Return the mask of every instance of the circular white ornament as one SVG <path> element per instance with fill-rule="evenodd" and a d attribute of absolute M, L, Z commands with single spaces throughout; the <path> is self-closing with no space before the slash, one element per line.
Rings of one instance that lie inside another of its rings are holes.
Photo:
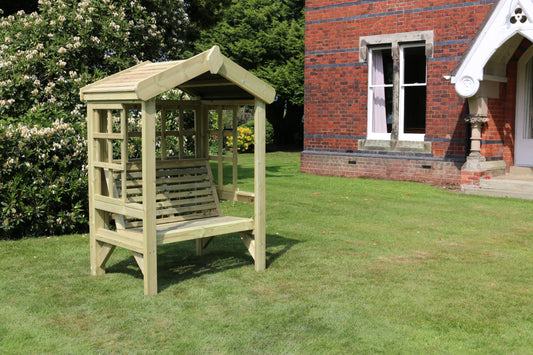
<path fill-rule="evenodd" d="M 480 86 L 480 85 L 479 81 L 469 76 L 463 76 L 465 77 L 461 77 L 459 81 L 457 82 L 455 86 L 456 90 L 460 96 L 467 98 L 471 97 L 476 94 Z"/>

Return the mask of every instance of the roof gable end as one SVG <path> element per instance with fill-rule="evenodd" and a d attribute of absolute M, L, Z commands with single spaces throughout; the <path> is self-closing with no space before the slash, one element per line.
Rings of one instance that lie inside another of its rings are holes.
<path fill-rule="evenodd" d="M 224 78 L 250 95 L 261 99 L 267 103 L 271 103 L 275 97 L 275 91 L 272 87 L 221 54 L 219 46 L 213 46 L 211 49 L 185 60 L 155 63 L 149 62 L 144 62 L 91 84 L 84 87 L 79 91 L 81 100 L 93 101 L 102 100 L 139 100 L 146 101 L 164 92 L 188 82 L 206 73 L 217 74 Z"/>
<path fill-rule="evenodd" d="M 529 0 L 499 0 L 493 7 L 487 16 L 470 45 L 457 66 L 452 73 L 451 80 L 458 94 L 466 98 L 474 96 L 477 93 L 480 86 L 480 81 L 484 81 L 484 68 L 495 52 L 514 36 L 518 34 L 533 41 L 533 1 Z"/>

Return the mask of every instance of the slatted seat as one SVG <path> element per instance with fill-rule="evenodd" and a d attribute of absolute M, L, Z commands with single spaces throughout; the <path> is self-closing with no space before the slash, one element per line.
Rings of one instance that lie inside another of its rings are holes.
<path fill-rule="evenodd" d="M 254 227 L 254 219 L 236 217 L 222 216 L 220 206 L 209 163 L 206 159 L 191 159 L 189 160 L 176 160 L 158 161 L 156 165 L 156 204 L 157 244 L 164 244 L 194 239 L 208 238 L 217 235 L 241 232 L 251 232 Z M 141 164 L 133 163 L 128 166 L 126 177 L 127 201 L 135 203 L 142 203 L 142 177 Z M 141 220 L 122 216 L 115 216 L 117 224 L 117 232 L 135 239 L 142 239 L 143 228 Z M 119 188 L 122 184 L 119 174 L 116 178 L 117 193 L 122 193 Z"/>

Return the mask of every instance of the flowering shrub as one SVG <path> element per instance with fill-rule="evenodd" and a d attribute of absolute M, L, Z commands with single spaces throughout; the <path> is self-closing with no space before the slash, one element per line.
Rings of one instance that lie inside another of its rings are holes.
<path fill-rule="evenodd" d="M 252 130 L 248 128 L 241 126 L 237 128 L 238 133 L 237 146 L 237 150 L 240 152 L 247 152 L 251 151 L 254 143 L 254 135 Z M 233 148 L 233 136 L 227 136 L 227 143 L 228 147 Z"/>
<path fill-rule="evenodd" d="M 20 10 L 17 14 L 0 18 L 0 120 L 21 122 L 30 123 L 43 123 L 50 118 L 61 118 L 66 122 L 81 122 L 84 116 L 84 106 L 79 100 L 79 89 L 85 85 L 145 60 L 175 59 L 183 56 L 185 48 L 184 38 L 190 22 L 184 8 L 184 0 L 145 0 L 141 1 L 121 0 L 39 0 L 39 12 L 27 14 Z"/>
<path fill-rule="evenodd" d="M 268 144 L 272 144 L 274 141 L 274 129 L 271 123 L 267 120 L 265 123 L 265 143 Z M 241 125 L 241 127 L 245 127 L 251 129 L 253 133 L 254 129 L 254 121 L 252 120 Z"/>
<path fill-rule="evenodd" d="M 0 239 L 15 238 L 26 236 L 51 235 L 86 231 L 88 222 L 87 207 L 87 164 L 86 141 L 69 125 L 59 120 L 54 122 L 52 127 L 46 128 L 29 127 L 21 124 L 0 125 Z"/>

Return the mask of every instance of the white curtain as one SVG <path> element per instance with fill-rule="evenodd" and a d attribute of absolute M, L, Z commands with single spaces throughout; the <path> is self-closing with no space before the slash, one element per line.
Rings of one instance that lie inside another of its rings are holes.
<path fill-rule="evenodd" d="M 373 86 L 373 105 L 372 109 L 373 115 L 373 133 L 387 133 L 387 121 L 385 91 L 385 87 L 381 86 L 385 84 L 384 75 L 384 68 L 382 52 L 380 51 L 373 51 L 373 65 L 372 70 Z M 379 84 L 379 88 L 375 86 Z"/>

